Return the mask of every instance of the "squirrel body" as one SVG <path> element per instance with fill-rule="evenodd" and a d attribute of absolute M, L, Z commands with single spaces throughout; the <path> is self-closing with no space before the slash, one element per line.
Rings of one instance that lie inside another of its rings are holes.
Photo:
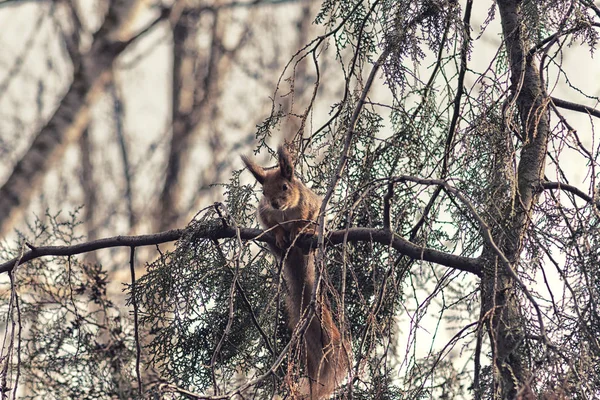
<path fill-rule="evenodd" d="M 287 288 L 286 304 L 290 329 L 294 329 L 306 313 L 312 299 L 315 280 L 315 250 L 307 252 L 292 244 L 299 233 L 314 233 L 321 203 L 320 197 L 294 176 L 294 168 L 290 154 L 281 145 L 278 150 L 279 167 L 271 170 L 265 170 L 246 157 L 242 156 L 243 162 L 263 188 L 263 196 L 260 201 L 257 213 L 260 224 L 266 229 L 272 229 L 276 239 L 276 246 L 269 246 L 273 254 L 284 263 L 284 277 Z M 300 383 L 298 393 L 292 392 L 292 398 L 316 400 L 328 397 L 343 380 L 349 369 L 349 345 L 342 342 L 340 331 L 333 321 L 331 312 L 322 299 L 317 299 L 315 311 L 302 339 L 302 358 L 308 377 Z"/>
<path fill-rule="evenodd" d="M 276 239 L 277 248 L 285 249 L 285 236 L 294 237 L 302 231 L 306 233 L 314 233 L 314 222 L 317 218 L 321 201 L 318 195 L 308 188 L 298 179 L 294 176 L 291 155 L 281 146 L 278 151 L 279 157 L 279 169 L 265 170 L 246 157 L 242 156 L 243 161 L 255 178 L 263 186 L 263 196 L 260 201 L 257 213 L 260 222 L 263 227 L 268 229 L 273 228 Z"/>

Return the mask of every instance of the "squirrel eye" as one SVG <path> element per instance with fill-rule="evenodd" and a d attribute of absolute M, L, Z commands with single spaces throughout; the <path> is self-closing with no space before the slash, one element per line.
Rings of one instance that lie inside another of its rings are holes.
<path fill-rule="evenodd" d="M 288 186 L 285 182 L 282 187 L 282 190 L 285 191 L 288 189 Z"/>

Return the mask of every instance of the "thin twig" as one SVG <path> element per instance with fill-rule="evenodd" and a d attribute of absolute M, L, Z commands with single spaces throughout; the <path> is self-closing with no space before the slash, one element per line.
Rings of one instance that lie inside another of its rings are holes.
<path fill-rule="evenodd" d="M 457 84 L 457 92 L 454 98 L 453 103 L 454 110 L 445 144 L 445 148 L 441 176 L 442 180 L 446 177 L 448 168 L 448 162 L 452 149 L 452 145 L 456 133 L 461 112 L 461 102 L 464 91 L 464 81 L 467 69 L 468 53 L 471 41 L 470 31 L 471 31 L 470 25 L 471 13 L 473 1 L 469 0 L 466 5 L 463 23 L 464 36 L 460 53 L 460 67 Z"/>
<path fill-rule="evenodd" d="M 35 47 L 34 42 L 37 37 L 40 36 L 41 28 L 45 18 L 50 14 L 50 15 L 54 14 L 55 4 L 54 2 L 50 5 L 50 10 L 49 12 L 43 9 L 39 13 L 37 19 L 34 24 L 34 27 L 30 33 L 26 42 L 22 46 L 22 51 L 15 60 L 12 65 L 8 70 L 2 82 L 0 82 L 0 96 L 3 96 L 6 92 L 10 84 L 17 81 L 15 78 L 17 76 L 24 65 L 26 59 L 30 53 Z"/>
<path fill-rule="evenodd" d="M 251 317 L 252 322 L 259 332 L 264 341 L 267 348 L 272 355 L 276 354 L 273 347 L 267 335 L 262 328 L 259 323 L 253 308 L 244 290 L 239 281 L 240 280 L 235 280 L 236 287 L 240 294 L 244 303 L 248 309 Z M 222 258 L 225 259 L 225 256 L 218 241 L 219 240 L 213 240 L 215 245 Z M 247 264 L 249 265 L 254 261 L 252 261 Z M 233 276 L 235 274 L 232 272 Z M 215 207 L 217 210 L 219 209 Z"/>
<path fill-rule="evenodd" d="M 7 348 L 6 342 L 9 328 L 8 320 L 13 318 L 12 316 L 15 293 L 14 284 L 14 271 L 16 270 L 16 266 L 20 264 L 24 254 L 24 245 L 22 244 L 20 248 L 20 252 L 19 257 L 12 261 L 15 268 L 11 268 L 9 276 L 11 285 L 11 292 L 5 324 L 5 328 L 3 337 L 2 346 L 0 350 L 0 360 L 4 360 L 5 362 L 3 366 L 0 381 L 0 392 L 5 393 L 11 389 L 7 385 L 8 367 L 11 358 L 10 354 L 12 350 L 12 340 Z M 4 350 L 7 349 L 7 354 L 4 356 Z"/>
<path fill-rule="evenodd" d="M 17 399 L 18 382 L 20 377 L 21 355 L 21 347 L 22 327 L 21 314 L 18 295 L 15 284 L 15 269 L 11 273 L 11 290 L 14 290 L 16 313 L 17 311 L 17 350 L 16 348 L 17 355 L 17 359 L 15 380 L 13 390 L 13 399 Z"/>
<path fill-rule="evenodd" d="M 383 223 L 384 229 L 389 230 L 391 225 L 390 218 L 390 200 L 392 199 L 394 192 L 394 184 L 393 182 L 389 182 L 387 192 L 383 199 L 384 200 L 383 219 Z"/>
<path fill-rule="evenodd" d="M 135 246 L 130 246 L 130 259 L 129 266 L 130 264 L 131 284 L 131 300 L 133 308 L 134 324 L 134 333 L 136 348 L 136 374 L 138 386 L 138 393 L 141 398 L 142 394 L 142 385 L 140 369 L 141 347 L 139 337 L 138 307 L 137 303 L 136 294 L 135 262 Z"/>
<path fill-rule="evenodd" d="M 319 213 L 319 236 L 323 237 L 326 209 L 329 202 L 337 185 L 341 179 L 343 171 L 346 165 L 349 154 L 350 147 L 355 134 L 356 124 L 376 75 L 392 50 L 388 46 L 379 57 L 374 64 L 363 89 L 361 96 L 354 110 L 349 122 L 342 152 L 339 159 L 337 167 L 331 177 L 326 194 L 323 198 Z"/>

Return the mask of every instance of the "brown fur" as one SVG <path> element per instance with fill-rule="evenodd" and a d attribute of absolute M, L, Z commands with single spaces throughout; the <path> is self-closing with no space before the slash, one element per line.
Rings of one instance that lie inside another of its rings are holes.
<path fill-rule="evenodd" d="M 290 329 L 294 329 L 306 312 L 311 300 L 315 279 L 314 249 L 307 253 L 295 246 L 289 247 L 299 233 L 314 233 L 321 201 L 319 197 L 294 176 L 294 166 L 290 155 L 281 145 L 278 150 L 279 160 L 279 168 L 267 171 L 242 155 L 242 160 L 263 188 L 263 194 L 257 213 L 261 225 L 266 229 L 272 229 L 276 238 L 276 246 L 271 246 L 271 250 L 278 259 L 284 258 L 284 276 L 288 290 L 286 301 Z M 332 318 L 330 310 L 323 301 L 318 301 L 315 313 L 304 335 L 303 342 L 303 360 L 308 376 L 300 385 L 299 393 L 292 393 L 292 398 L 316 400 L 326 398 L 341 383 L 348 371 L 349 365 L 348 357 L 349 345 L 342 342 L 340 333 Z"/>

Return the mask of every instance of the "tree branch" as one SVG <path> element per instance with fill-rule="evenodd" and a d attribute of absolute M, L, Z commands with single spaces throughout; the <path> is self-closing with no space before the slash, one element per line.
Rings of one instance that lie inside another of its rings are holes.
<path fill-rule="evenodd" d="M 559 182 L 543 182 L 541 186 L 545 189 L 557 189 L 566 191 L 571 193 L 579 197 L 589 203 L 593 203 L 593 198 L 576 187 L 571 185 L 566 184 Z"/>
<path fill-rule="evenodd" d="M 100 239 L 74 245 L 64 246 L 53 246 L 35 247 L 31 250 L 26 252 L 20 257 L 14 258 L 4 263 L 0 264 L 0 273 L 9 272 L 16 266 L 40 257 L 49 256 L 68 256 L 86 253 L 102 249 L 117 247 L 136 247 L 160 244 L 174 241 L 180 238 L 186 229 L 176 229 L 155 234 L 134 236 L 119 236 Z"/>
<path fill-rule="evenodd" d="M 386 194 L 383 199 L 384 199 L 383 221 L 384 229 L 389 230 L 391 225 L 390 220 L 390 201 L 393 197 L 394 193 L 394 184 L 391 180 L 388 184 L 388 189 Z"/>
<path fill-rule="evenodd" d="M 232 227 L 219 225 L 218 227 L 210 227 L 192 232 L 189 228 L 171 230 L 149 235 L 127 236 L 119 236 L 100 239 L 74 245 L 36 247 L 24 253 L 21 257 L 17 257 L 0 264 L 0 273 L 9 272 L 16 266 L 41 257 L 50 256 L 68 256 L 85 253 L 107 248 L 120 247 L 136 247 L 154 245 L 175 241 L 181 238 L 185 233 L 192 233 L 193 240 L 208 239 L 212 240 L 237 237 L 236 229 Z M 480 276 L 482 271 L 478 259 L 460 256 L 417 245 L 388 230 L 369 228 L 349 228 L 351 229 L 328 232 L 324 241 L 329 245 L 343 244 L 346 236 L 346 242 L 375 242 L 390 246 L 399 252 L 414 259 L 431 262 Z M 239 237 L 243 240 L 254 240 L 275 245 L 275 238 L 271 233 L 251 228 L 239 228 Z M 315 248 L 318 243 L 318 237 L 310 235 L 303 235 L 295 243 L 299 246 L 305 248 Z"/>
<path fill-rule="evenodd" d="M 556 98 L 557 97 L 550 97 L 555 106 L 561 108 L 579 112 L 584 113 L 595 116 L 595 117 L 600 118 L 600 111 L 596 110 L 595 108 L 576 103 Z"/>

